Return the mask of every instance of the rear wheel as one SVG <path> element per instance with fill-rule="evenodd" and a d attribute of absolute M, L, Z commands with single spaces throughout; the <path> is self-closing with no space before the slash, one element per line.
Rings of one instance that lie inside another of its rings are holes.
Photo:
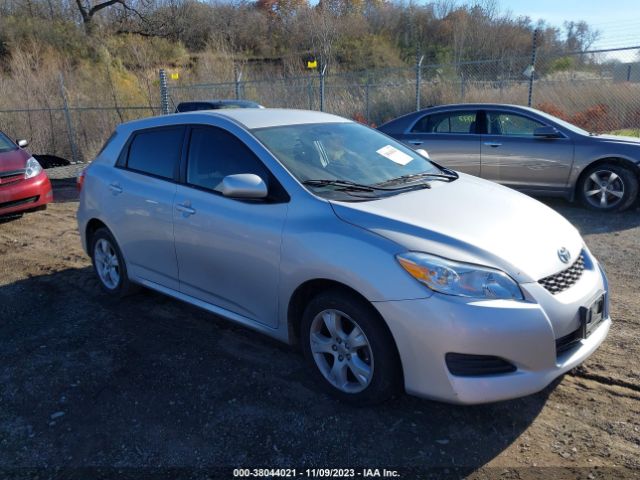
<path fill-rule="evenodd" d="M 631 206 L 637 198 L 638 192 L 638 177 L 634 172 L 624 166 L 606 163 L 589 168 L 582 177 L 581 183 L 578 187 L 582 203 L 591 209 L 603 211 L 621 211 Z"/>
<path fill-rule="evenodd" d="M 93 235 L 91 241 L 91 254 L 93 266 L 103 290 L 112 295 L 122 297 L 135 292 L 138 288 L 129 281 L 124 260 L 119 248 L 113 236 L 109 230 L 105 228 L 100 228 Z"/>
<path fill-rule="evenodd" d="M 305 309 L 302 324 L 302 345 L 305 356 L 317 378 L 327 391 L 341 400 L 358 405 L 367 405 L 382 402 L 397 392 L 402 382 L 400 364 L 394 343 L 387 328 L 371 305 L 356 296 L 337 290 L 318 294 Z"/>

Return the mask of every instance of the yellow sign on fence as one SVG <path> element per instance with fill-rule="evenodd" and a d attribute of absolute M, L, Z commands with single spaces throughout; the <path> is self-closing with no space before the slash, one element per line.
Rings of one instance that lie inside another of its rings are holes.
<path fill-rule="evenodd" d="M 307 64 L 307 68 L 310 69 L 317 69 L 317 60 L 312 60 L 314 61 L 308 61 Z"/>
<path fill-rule="evenodd" d="M 179 78 L 179 73 L 175 72 L 170 74 L 170 78 L 173 80 L 178 80 Z"/>

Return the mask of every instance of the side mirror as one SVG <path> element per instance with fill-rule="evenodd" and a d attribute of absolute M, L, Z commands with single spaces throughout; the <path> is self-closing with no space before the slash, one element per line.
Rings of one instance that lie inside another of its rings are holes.
<path fill-rule="evenodd" d="M 18 139 L 16 143 L 21 148 L 25 148 L 28 144 L 29 143 L 27 140 L 23 139 Z"/>
<path fill-rule="evenodd" d="M 252 174 L 236 174 L 225 176 L 216 188 L 216 190 L 226 197 L 236 198 L 259 199 L 267 197 L 268 193 L 267 185 L 258 175 Z"/>
<path fill-rule="evenodd" d="M 539 127 L 535 129 L 533 133 L 534 137 L 551 138 L 561 138 L 561 134 L 555 127 L 549 126 L 542 126 L 544 127 Z"/>
<path fill-rule="evenodd" d="M 427 160 L 431 160 L 430 159 L 428 152 L 424 149 L 417 149 L 416 152 L 417 153 L 421 156 L 427 159 Z"/>

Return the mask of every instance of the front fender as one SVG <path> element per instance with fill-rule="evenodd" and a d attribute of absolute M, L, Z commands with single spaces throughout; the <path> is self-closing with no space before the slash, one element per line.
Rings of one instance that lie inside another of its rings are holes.
<path fill-rule="evenodd" d="M 405 251 L 403 247 L 370 231 L 347 223 L 337 217 L 327 201 L 308 199 L 307 201 L 292 203 L 283 232 L 281 263 L 280 267 L 279 308 L 280 325 L 286 325 L 289 301 L 298 287 L 311 280 L 330 280 L 350 287 L 371 302 L 425 298 L 431 296 L 431 292 L 412 278 L 400 265 L 395 258 L 396 254 Z"/>

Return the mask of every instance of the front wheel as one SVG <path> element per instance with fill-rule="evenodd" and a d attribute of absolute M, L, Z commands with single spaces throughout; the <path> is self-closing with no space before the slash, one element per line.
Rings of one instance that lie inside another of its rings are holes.
<path fill-rule="evenodd" d="M 337 290 L 323 293 L 313 298 L 305 310 L 302 321 L 302 347 L 307 360 L 319 381 L 327 391 L 341 400 L 358 405 L 368 405 L 382 402 L 396 393 L 402 383 L 400 364 L 395 346 L 388 330 L 379 316 L 370 304 L 354 295 Z"/>
<path fill-rule="evenodd" d="M 631 206 L 637 198 L 638 192 L 638 178 L 636 174 L 626 167 L 615 164 L 602 164 L 589 168 L 584 174 L 578 187 L 582 203 L 591 209 L 603 211 L 621 211 Z"/>

